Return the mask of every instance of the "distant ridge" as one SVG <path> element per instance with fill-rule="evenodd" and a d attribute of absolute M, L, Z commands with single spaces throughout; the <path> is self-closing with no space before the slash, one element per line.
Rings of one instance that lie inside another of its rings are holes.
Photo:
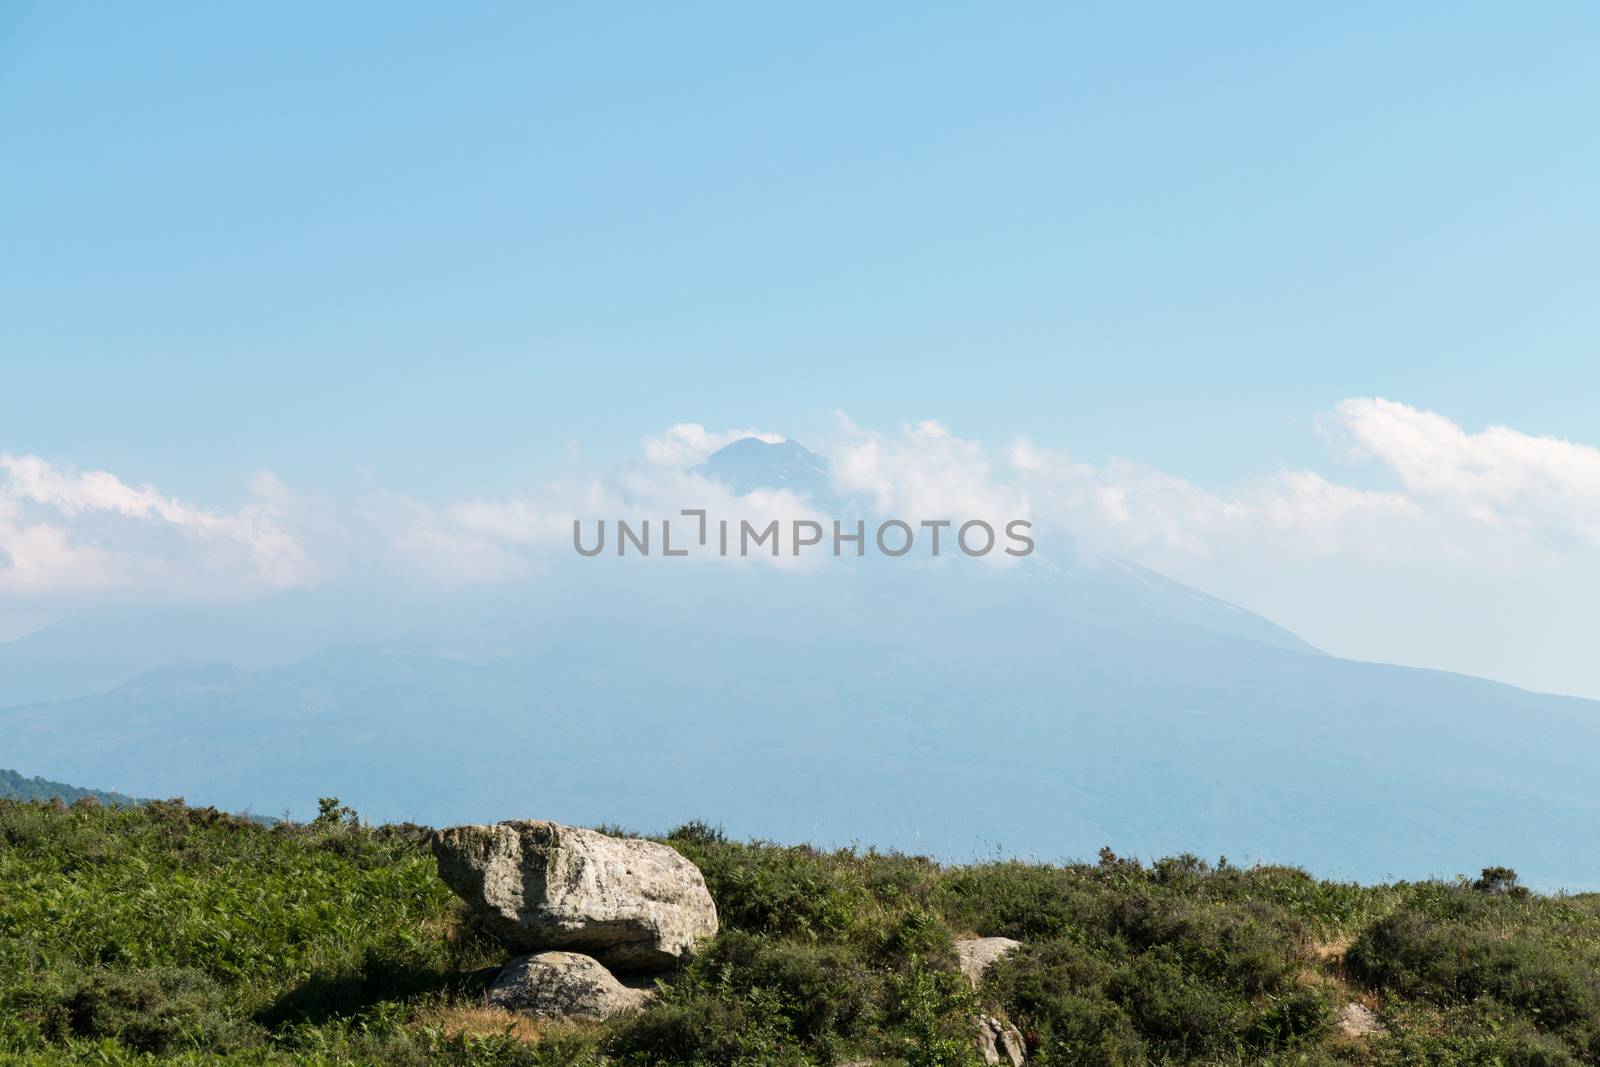
<path fill-rule="evenodd" d="M 43 801 L 59 800 L 67 804 L 87 798 L 112 807 L 141 807 L 152 802 L 147 798 L 133 797 L 119 792 L 78 787 L 37 776 L 25 777 L 15 770 L 0 769 L 0 800 Z M 278 819 L 246 812 L 239 816 L 264 826 L 274 825 Z M 182 804 L 182 798 L 174 798 L 175 802 Z"/>
<path fill-rule="evenodd" d="M 0 769 L 0 798 L 27 800 L 44 800 L 59 799 L 67 804 L 83 798 L 92 798 L 104 804 L 122 807 L 143 805 L 144 800 L 116 792 L 78 787 L 37 777 L 25 777 L 15 770 Z"/>

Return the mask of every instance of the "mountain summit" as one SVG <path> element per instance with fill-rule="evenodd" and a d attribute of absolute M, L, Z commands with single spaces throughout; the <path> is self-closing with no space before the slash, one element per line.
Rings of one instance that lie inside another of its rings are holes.
<path fill-rule="evenodd" d="M 739 439 L 720 449 L 691 471 L 722 484 L 740 496 L 759 489 L 777 489 L 786 490 L 820 501 L 831 494 L 827 460 L 791 439 L 773 443 L 752 436 Z"/>

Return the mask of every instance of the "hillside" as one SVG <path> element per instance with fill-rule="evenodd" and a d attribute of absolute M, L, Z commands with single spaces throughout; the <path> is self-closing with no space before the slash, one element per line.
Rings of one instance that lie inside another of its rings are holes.
<path fill-rule="evenodd" d="M 0 768 L 0 798 L 26 801 L 33 800 L 58 800 L 69 803 L 86 798 L 91 798 L 101 803 L 116 806 L 127 806 L 139 804 L 141 800 L 116 792 L 78 787 L 37 777 L 25 777 L 15 770 Z"/>
<path fill-rule="evenodd" d="M 483 988 L 505 958 L 436 875 L 423 827 L 363 825 L 332 799 L 313 823 L 269 826 L 164 801 L 132 809 L 0 801 L 0 1056 L 18 1064 L 129 1063 L 472 1065 L 971 1063 L 970 1018 L 978 1009 L 1005 1016 L 1022 1030 L 1032 1064 L 1571 1064 L 1600 1062 L 1600 897 L 1530 895 L 1504 870 L 1480 879 L 1364 886 L 1319 880 L 1287 867 L 1242 868 L 1181 857 L 1144 865 L 1103 852 L 1098 863 L 1056 866 L 1008 861 L 949 867 L 911 856 L 733 842 L 701 824 L 683 826 L 664 839 L 703 871 L 723 924 L 690 964 L 666 976 L 652 1006 L 604 1024 L 547 1028 L 481 1007 Z M 972 934 L 1016 937 L 1026 946 L 997 963 L 975 993 L 955 975 L 952 938 Z M 1380 1031 L 1351 1037 L 1341 1021 L 1351 1004 L 1365 1005 Z"/>

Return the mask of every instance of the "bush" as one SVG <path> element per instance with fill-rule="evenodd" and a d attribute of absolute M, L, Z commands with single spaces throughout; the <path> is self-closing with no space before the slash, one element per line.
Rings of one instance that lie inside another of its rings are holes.
<path fill-rule="evenodd" d="M 747 1002 L 765 996 L 782 1020 L 782 1028 L 802 1044 L 817 1048 L 830 1048 L 861 1037 L 870 1025 L 880 1021 L 886 1000 L 885 977 L 843 946 L 765 939 L 739 930 L 724 933 L 695 963 L 680 984 L 699 983 L 704 989 Z"/>
<path fill-rule="evenodd" d="M 757 933 L 818 939 L 841 939 L 857 929 L 866 912 L 871 897 L 848 865 L 808 847 L 778 847 L 758 845 L 720 845 L 681 837 L 670 842 L 701 868 L 724 925 Z"/>
<path fill-rule="evenodd" d="M 1518 884 L 1519 879 L 1517 874 L 1513 869 L 1503 866 L 1483 867 L 1480 877 L 1473 884 L 1473 888 L 1481 892 L 1496 894 L 1505 894 L 1525 896 L 1528 891 Z"/>
<path fill-rule="evenodd" d="M 204 973 L 192 969 L 163 967 L 128 971 L 97 970 L 84 973 L 64 994 L 53 1011 L 46 1012 L 46 1032 L 57 1038 L 113 1039 L 133 1051 L 159 1054 L 185 1049 L 225 1052 L 257 1043 L 261 1034 L 247 1022 L 229 1014 L 226 991 Z"/>
<path fill-rule="evenodd" d="M 1166 950 L 1138 956 L 1130 965 L 1117 971 L 1108 984 L 1108 993 L 1122 1006 L 1154 1055 L 1178 1060 L 1210 1057 L 1237 1046 L 1239 1003 L 1185 971 L 1176 955 Z"/>
<path fill-rule="evenodd" d="M 912 956 L 904 974 L 895 976 L 892 981 L 893 997 L 890 1017 L 899 1024 L 900 1040 L 898 1050 L 910 1067 L 964 1067 L 973 1062 L 974 1033 L 973 1014 L 977 1006 L 977 998 L 959 974 L 925 967 L 918 957 Z"/>
<path fill-rule="evenodd" d="M 607 1043 L 607 1051 L 625 1061 L 646 1064 L 695 1064 L 718 1065 L 759 1064 L 804 1064 L 808 1060 L 791 1037 L 778 996 L 770 990 L 752 989 L 739 994 L 728 990 L 705 990 L 685 985 L 619 1025 Z"/>
<path fill-rule="evenodd" d="M 1310 988 L 1297 988 L 1269 997 L 1266 1005 L 1257 1017 L 1251 1029 L 1252 1044 L 1260 1050 L 1267 1051 L 1315 1043 L 1331 1031 L 1334 1019 L 1331 1005 L 1326 994 Z"/>
<path fill-rule="evenodd" d="M 1081 945 L 1061 939 L 1011 952 L 991 969 L 983 990 L 1000 1002 L 1031 1041 L 1041 1064 L 1078 1064 L 1113 1067 L 1144 1062 L 1145 1046 L 1127 1012 L 1106 993 L 1119 968 Z"/>
<path fill-rule="evenodd" d="M 1448 1008 L 1485 1002 L 1482 1012 L 1493 1013 L 1501 1006 L 1546 1033 L 1560 1036 L 1583 1057 L 1600 1056 L 1600 954 L 1593 941 L 1564 946 L 1553 938 L 1557 931 L 1535 925 L 1545 908 L 1533 910 L 1527 898 L 1459 886 L 1424 888 L 1398 910 L 1372 924 L 1353 945 L 1346 958 L 1351 974 L 1375 987 Z"/>

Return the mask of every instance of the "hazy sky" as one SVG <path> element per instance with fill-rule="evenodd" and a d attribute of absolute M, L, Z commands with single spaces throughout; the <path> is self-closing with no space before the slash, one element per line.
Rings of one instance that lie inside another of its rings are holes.
<path fill-rule="evenodd" d="M 169 525 L 315 558 L 316 531 L 375 495 L 446 515 L 459 501 L 531 499 L 532 486 L 639 457 L 642 438 L 679 423 L 756 428 L 851 449 L 872 433 L 909 454 L 937 454 L 923 419 L 987 457 L 984 477 L 1127 554 L 1270 615 L 1334 652 L 1439 666 L 1600 696 L 1593 597 L 1600 556 L 1600 231 L 1600 10 L 1589 4 L 1244 5 L 724 5 L 118 5 L 0 4 L 0 454 L 0 595 L 34 613 L 127 579 L 128 561 L 192 550 L 192 536 L 122 543 L 100 513 Z M 223 588 L 232 556 L 209 549 L 202 571 Z"/>

